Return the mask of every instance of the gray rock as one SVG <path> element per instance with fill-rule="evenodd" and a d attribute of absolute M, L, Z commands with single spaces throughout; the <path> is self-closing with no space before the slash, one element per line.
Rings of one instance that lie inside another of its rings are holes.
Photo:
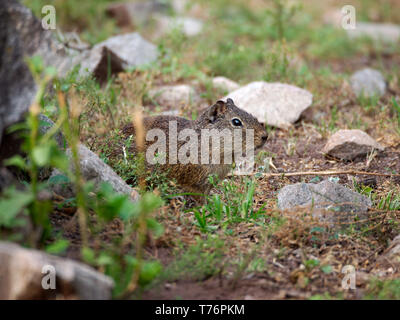
<path fill-rule="evenodd" d="M 284 210 L 292 210 L 299 207 L 312 209 L 312 216 L 318 219 L 322 222 L 327 222 L 333 224 L 340 222 L 349 222 L 353 221 L 355 217 L 364 218 L 368 210 L 372 203 L 370 199 L 339 184 L 326 180 L 317 184 L 307 183 L 299 183 L 286 186 L 279 191 L 278 198 L 278 208 Z"/>
<path fill-rule="evenodd" d="M 380 151 L 384 150 L 384 148 L 366 133 L 362 131 L 357 129 L 351 130 L 340 130 L 333 134 L 328 140 L 322 151 L 324 153 L 340 159 L 347 160 L 353 160 L 368 153 L 372 152 L 373 149 Z"/>
<path fill-rule="evenodd" d="M 202 20 L 190 17 L 173 17 L 161 15 L 154 17 L 158 24 L 158 33 L 155 35 L 159 37 L 163 35 L 167 32 L 169 32 L 174 29 L 178 29 L 182 31 L 186 36 L 191 37 L 200 34 L 203 29 L 204 24 Z"/>
<path fill-rule="evenodd" d="M 389 246 L 378 259 L 375 268 L 383 267 L 400 268 L 400 235 L 397 235 L 391 242 Z"/>
<path fill-rule="evenodd" d="M 39 20 L 35 18 L 31 11 L 15 0 L 3 0 L 0 9 L 0 96 L 0 137 L 3 130 L 12 124 L 22 120 L 33 100 L 36 92 L 36 85 L 28 68 L 25 61 L 26 57 L 37 55 L 41 56 L 46 66 L 54 66 L 57 70 L 60 76 L 65 75 L 79 59 L 79 52 L 66 48 L 55 40 L 51 31 L 44 30 Z"/>
<path fill-rule="evenodd" d="M 231 98 L 239 108 L 241 108 L 255 116 L 261 122 L 275 127 L 284 128 L 288 127 L 299 119 L 303 111 L 307 109 L 312 103 L 312 94 L 305 90 L 292 85 L 277 83 L 269 83 L 261 81 L 257 82 L 253 82 L 234 91 L 228 94 L 224 99 Z"/>
<path fill-rule="evenodd" d="M 231 92 L 240 88 L 240 86 L 238 83 L 227 78 L 222 76 L 217 76 L 219 77 L 214 77 L 212 80 L 213 87 L 223 91 L 230 92 Z"/>
<path fill-rule="evenodd" d="M 357 22 L 355 29 L 346 30 L 349 37 L 352 38 L 368 37 L 374 40 L 374 41 L 378 41 L 386 43 L 397 43 L 400 38 L 400 26 L 398 25 L 387 23 L 381 23 L 361 22 Z"/>
<path fill-rule="evenodd" d="M 380 97 L 385 94 L 386 90 L 386 84 L 385 80 L 383 76 L 379 71 L 369 68 L 365 68 L 356 72 L 352 75 L 350 80 L 353 91 L 357 97 L 363 96 L 367 97 L 371 97 L 375 96 Z"/>
<path fill-rule="evenodd" d="M 82 263 L 71 260 L 50 255 L 37 250 L 23 248 L 16 244 L 4 242 L 0 242 L 0 299 L 5 300 L 28 299 L 77 299 L 100 300 L 111 299 L 112 289 L 114 285 L 113 280 L 107 276 Z M 55 282 L 56 289 L 43 289 L 42 284 L 42 279 L 49 274 L 49 270 L 43 269 L 46 265 L 54 268 L 56 277 Z M 45 270 L 43 274 L 41 270 Z"/>
<path fill-rule="evenodd" d="M 142 38 L 139 33 L 131 33 L 129 34 L 119 35 L 108 39 L 96 45 L 88 52 L 87 51 L 81 62 L 80 76 L 84 76 L 93 73 L 95 77 L 102 81 L 107 79 L 109 69 L 112 74 L 120 72 L 128 68 L 139 66 L 153 62 L 157 59 L 158 53 L 156 46 Z"/>
<path fill-rule="evenodd" d="M 159 104 L 159 105 L 176 109 L 183 106 L 187 105 L 198 100 L 199 98 L 197 94 L 193 88 L 188 85 L 183 84 L 181 85 L 170 85 L 160 86 L 149 90 L 148 94 L 149 98 L 153 100 Z"/>
<path fill-rule="evenodd" d="M 82 175 L 86 181 L 93 181 L 97 189 L 102 182 L 108 182 L 116 192 L 129 195 L 133 201 L 137 201 L 139 198 L 138 192 L 132 188 L 113 171 L 111 167 L 104 163 L 98 156 L 83 145 L 79 145 L 80 165 Z M 72 197 L 74 193 L 71 185 L 65 184 L 58 184 L 58 183 L 51 186 L 54 192 L 68 198 Z M 50 179 L 63 174 L 56 169 L 55 168 Z M 70 159 L 73 157 L 70 149 L 67 150 L 67 155 Z M 71 164 L 71 170 L 74 170 L 73 166 Z"/>

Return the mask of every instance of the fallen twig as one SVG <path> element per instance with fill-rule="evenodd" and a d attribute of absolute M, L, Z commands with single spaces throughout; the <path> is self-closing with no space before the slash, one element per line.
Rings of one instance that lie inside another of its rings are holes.
<path fill-rule="evenodd" d="M 369 172 L 350 170 L 343 170 L 341 171 L 313 171 L 297 172 L 275 173 L 259 173 L 255 172 L 249 173 L 236 173 L 232 175 L 236 176 L 240 176 L 244 175 L 249 176 L 253 176 L 257 174 L 261 174 L 264 177 L 288 177 L 292 176 L 315 175 L 340 175 L 344 174 L 357 175 L 383 176 L 396 177 L 400 177 L 400 174 L 381 173 L 373 172 Z"/>

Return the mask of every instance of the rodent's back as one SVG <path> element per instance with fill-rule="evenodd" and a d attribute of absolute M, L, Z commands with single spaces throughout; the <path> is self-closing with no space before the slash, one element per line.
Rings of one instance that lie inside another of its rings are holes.
<path fill-rule="evenodd" d="M 151 129 L 160 129 L 165 132 L 168 137 L 169 130 L 169 123 L 176 120 L 178 133 L 179 131 L 193 126 L 193 122 L 187 119 L 182 117 L 172 116 L 165 116 L 162 115 L 158 116 L 147 117 L 143 118 L 143 125 L 145 132 Z M 124 126 L 122 130 L 122 134 L 127 138 L 131 135 L 135 135 L 135 129 L 132 123 L 128 123 L 128 124 Z"/>

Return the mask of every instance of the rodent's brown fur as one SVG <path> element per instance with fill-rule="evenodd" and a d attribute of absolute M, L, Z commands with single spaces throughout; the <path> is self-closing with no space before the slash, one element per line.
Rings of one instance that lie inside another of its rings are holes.
<path fill-rule="evenodd" d="M 232 131 L 234 128 L 231 122 L 232 118 L 239 118 L 243 124 L 241 128 L 243 136 L 242 141 L 244 151 L 246 147 L 245 129 L 254 129 L 254 145 L 256 149 L 261 148 L 267 140 L 267 133 L 263 125 L 259 123 L 257 119 L 243 110 L 237 107 L 230 98 L 225 102 L 220 100 L 205 110 L 196 120 L 192 121 L 181 117 L 171 116 L 161 116 L 147 117 L 143 119 L 143 124 L 146 134 L 148 130 L 157 128 L 163 130 L 167 138 L 167 145 L 166 164 L 161 166 L 162 171 L 164 169 L 168 172 L 168 176 L 175 179 L 182 188 L 188 192 L 200 194 L 207 194 L 211 187 L 208 178 L 210 174 L 216 174 L 221 180 L 228 174 L 232 166 L 229 164 L 223 164 L 224 154 L 224 150 L 222 142 L 220 149 L 220 164 L 209 164 L 194 164 L 190 163 L 186 164 L 169 164 L 168 149 L 169 151 L 169 121 L 176 121 L 178 134 L 182 130 L 188 128 L 194 129 L 200 138 L 200 129 L 215 129 L 222 130 L 227 128 Z M 136 133 L 132 124 L 128 124 L 121 130 L 126 138 Z M 145 141 L 145 150 L 154 143 Z M 182 145 L 187 141 L 179 141 L 178 148 Z M 195 197 L 199 202 L 204 198 Z M 135 147 L 133 146 L 131 151 L 136 152 Z M 201 142 L 197 146 L 200 149 Z"/>

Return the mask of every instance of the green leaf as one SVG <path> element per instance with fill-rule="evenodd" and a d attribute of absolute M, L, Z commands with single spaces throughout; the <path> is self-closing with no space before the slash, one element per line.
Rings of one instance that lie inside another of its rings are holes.
<path fill-rule="evenodd" d="M 143 286 L 151 282 L 155 277 L 159 275 L 162 269 L 162 268 L 161 264 L 157 261 L 154 261 L 150 262 L 146 262 L 144 263 L 140 272 L 139 280 L 139 284 Z"/>
<path fill-rule="evenodd" d="M 51 66 L 47 67 L 46 66 L 45 73 L 45 74 L 52 78 L 56 76 L 57 74 L 57 69 L 55 67 Z"/>
<path fill-rule="evenodd" d="M 33 197 L 31 193 L 18 191 L 15 190 L 15 187 L 11 187 L 5 190 L 2 198 L 0 198 L 0 226 L 2 226 L 10 228 L 21 224 L 21 220 L 16 218 L 23 208 L 27 206 L 31 202 L 33 201 Z"/>
<path fill-rule="evenodd" d="M 34 162 L 39 166 L 44 166 L 50 164 L 51 149 L 51 145 L 47 144 L 45 145 L 40 145 L 35 147 L 32 152 L 32 157 Z"/>
<path fill-rule="evenodd" d="M 319 265 L 319 260 L 315 259 L 310 259 L 306 261 L 305 262 L 305 266 L 308 267 L 315 267 Z"/>
<path fill-rule="evenodd" d="M 96 262 L 95 253 L 91 248 L 87 247 L 83 247 L 81 250 L 82 257 L 85 262 L 92 265 L 95 265 Z"/>
<path fill-rule="evenodd" d="M 69 90 L 71 85 L 68 83 L 63 83 L 61 86 L 61 91 L 66 92 Z"/>
<path fill-rule="evenodd" d="M 163 200 L 161 198 L 150 192 L 144 194 L 141 200 L 140 199 L 141 208 L 144 212 L 145 213 L 151 213 L 155 211 L 157 209 L 163 204 Z"/>
<path fill-rule="evenodd" d="M 4 163 L 5 166 L 14 166 L 19 168 L 23 170 L 26 170 L 26 163 L 24 159 L 19 155 L 16 155 L 10 158 L 5 160 Z"/>
<path fill-rule="evenodd" d="M 52 176 L 48 179 L 48 183 L 52 185 L 63 184 L 69 183 L 70 181 L 68 177 L 60 174 L 61 175 L 56 175 Z"/>
<path fill-rule="evenodd" d="M 46 247 L 46 252 L 50 254 L 59 254 L 65 252 L 69 245 L 69 241 L 65 239 L 60 239 L 62 240 L 57 240 L 57 241 L 51 244 Z"/>
<path fill-rule="evenodd" d="M 102 252 L 98 258 L 97 260 L 97 264 L 100 265 L 104 266 L 105 265 L 110 265 L 114 263 L 114 261 L 112 257 L 106 253 Z"/>
<path fill-rule="evenodd" d="M 317 176 L 313 178 L 310 180 L 310 183 L 316 183 L 322 180 L 321 179 L 319 176 Z"/>
<path fill-rule="evenodd" d="M 68 170 L 69 164 L 69 160 L 66 155 L 62 151 L 58 149 L 58 147 L 54 145 L 51 150 L 52 155 L 50 161 L 50 165 L 53 167 L 57 168 L 62 171 L 65 172 Z"/>
<path fill-rule="evenodd" d="M 38 55 L 34 55 L 33 57 L 27 59 L 28 65 L 32 73 L 39 75 L 43 70 L 44 68 L 44 65 L 42 57 Z"/>
<path fill-rule="evenodd" d="M 148 229 L 153 231 L 153 236 L 156 238 L 160 237 L 163 234 L 164 230 L 163 226 L 154 219 L 152 218 L 148 218 L 147 221 L 147 225 Z"/>
<path fill-rule="evenodd" d="M 323 265 L 325 266 L 321 266 L 321 270 L 325 273 L 328 274 L 332 272 L 332 266 L 330 265 Z"/>

